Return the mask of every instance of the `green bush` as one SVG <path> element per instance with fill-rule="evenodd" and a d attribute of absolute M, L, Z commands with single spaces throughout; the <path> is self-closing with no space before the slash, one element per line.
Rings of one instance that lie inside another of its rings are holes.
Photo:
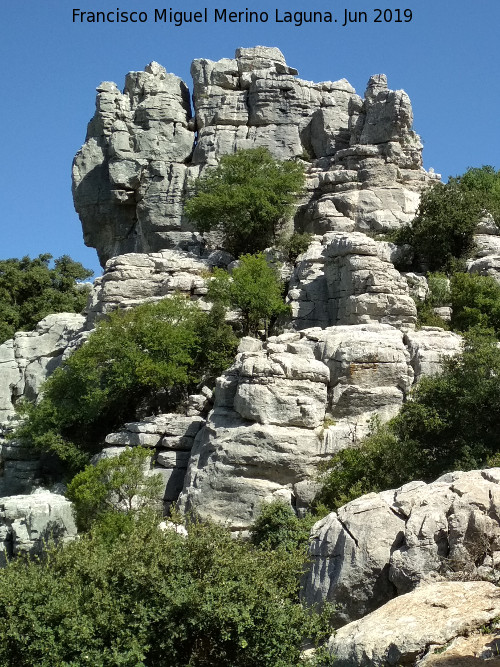
<path fill-rule="evenodd" d="M 83 467 L 88 460 L 88 454 L 99 450 L 105 435 L 122 424 L 137 417 L 141 409 L 150 413 L 159 392 L 164 392 L 162 409 L 174 409 L 183 398 L 201 382 L 219 373 L 233 361 L 237 341 L 230 326 L 226 324 L 220 308 L 204 314 L 196 305 L 180 296 L 153 304 L 145 304 L 127 311 L 115 311 L 99 324 L 86 343 L 68 358 L 43 385 L 43 398 L 36 404 L 26 403 L 20 408 L 28 420 L 13 434 L 41 450 L 55 454 L 74 472 Z"/>
<path fill-rule="evenodd" d="M 77 526 L 80 531 L 89 529 L 94 521 L 106 514 L 115 511 L 120 511 L 126 514 L 134 514 L 155 501 L 159 505 L 159 496 L 162 484 L 161 477 L 157 475 L 147 476 L 144 467 L 152 457 L 154 452 L 140 447 L 126 449 L 116 457 L 102 459 L 95 465 L 89 465 L 72 479 L 67 488 L 67 498 L 73 502 Z"/>
<path fill-rule="evenodd" d="M 313 236 L 309 233 L 301 233 L 295 232 L 289 237 L 279 243 L 280 247 L 283 251 L 290 262 L 295 262 L 298 256 L 306 251 L 312 240 Z"/>
<path fill-rule="evenodd" d="M 49 314 L 63 312 L 81 312 L 85 306 L 89 290 L 77 282 L 91 277 L 94 273 L 65 255 L 55 260 L 53 268 L 48 268 L 53 255 L 41 254 L 35 260 L 26 256 L 21 259 L 12 259 L 0 260 L 0 344 L 12 336 L 17 330 L 32 330 L 38 322 Z"/>
<path fill-rule="evenodd" d="M 417 264 L 423 264 L 431 271 L 454 271 L 472 253 L 474 246 L 473 234 L 482 212 L 482 206 L 475 193 L 461 187 L 457 180 L 452 180 L 445 185 L 439 182 L 423 192 L 416 216 L 411 224 L 400 231 L 395 239 L 398 244 L 407 243 L 413 247 Z"/>
<path fill-rule="evenodd" d="M 293 552 L 299 549 L 304 549 L 308 543 L 309 534 L 312 526 L 319 518 L 308 515 L 302 519 L 298 518 L 290 505 L 279 499 L 263 505 L 251 528 L 251 539 L 253 544 L 267 550 L 284 549 L 289 552 Z"/>
<path fill-rule="evenodd" d="M 363 493 L 397 487 L 414 479 L 431 481 L 446 472 L 454 470 L 468 470 L 487 466 L 489 461 L 500 452 L 500 350 L 493 332 L 472 330 L 465 334 L 464 353 L 444 361 L 444 371 L 440 376 L 422 378 L 413 393 L 411 399 L 404 404 L 399 414 L 384 426 L 377 425 L 370 436 L 364 440 L 358 448 L 343 451 L 333 457 L 323 474 L 324 488 L 317 499 L 333 509 Z"/>
<path fill-rule="evenodd" d="M 305 179 L 303 166 L 298 162 L 282 162 L 274 158 L 266 148 L 247 149 L 223 156 L 216 168 L 206 171 L 194 184 L 194 194 L 185 204 L 184 212 L 195 223 L 201 232 L 216 230 L 222 233 L 224 247 L 236 256 L 245 253 L 254 253 L 262 250 L 276 242 L 281 224 L 292 212 L 296 196 L 303 188 Z"/>
<path fill-rule="evenodd" d="M 52 667 L 56 665 L 179 667 L 287 667 L 300 664 L 301 646 L 306 639 L 321 640 L 328 635 L 328 611 L 321 616 L 308 611 L 298 600 L 299 579 L 304 567 L 304 554 L 256 549 L 246 542 L 232 538 L 230 532 L 218 526 L 196 523 L 190 526 L 187 539 L 171 531 L 159 531 L 156 516 L 143 515 L 140 521 L 133 522 L 125 533 L 113 540 L 106 539 L 98 524 L 77 541 L 50 552 L 43 562 L 15 560 L 0 572 L 0 663 L 6 667 Z"/>
<path fill-rule="evenodd" d="M 478 168 L 469 168 L 465 174 L 454 178 L 450 178 L 447 184 L 437 183 L 423 192 L 417 214 L 412 223 L 404 228 L 395 235 L 394 241 L 399 244 L 408 243 L 414 248 L 416 264 L 423 264 L 431 271 L 444 271 L 448 273 L 464 270 L 465 259 L 470 256 L 474 248 L 474 231 L 482 215 L 489 212 L 497 222 L 500 221 L 500 172 L 489 166 Z"/>
<path fill-rule="evenodd" d="M 289 307 L 283 301 L 283 286 L 275 269 L 268 264 L 263 253 L 259 253 L 255 255 L 241 255 L 239 266 L 234 269 L 231 276 L 225 271 L 221 269 L 215 269 L 213 279 L 209 284 L 208 299 L 240 310 L 243 320 L 244 336 L 250 333 L 256 335 L 261 326 L 264 330 L 266 337 L 278 317 L 289 313 Z"/>
<path fill-rule="evenodd" d="M 500 286 L 493 277 L 462 273 L 456 273 L 452 276 L 450 285 L 452 312 L 451 325 L 454 330 L 463 332 L 475 327 L 488 328 L 494 329 L 497 335 L 500 336 Z"/>

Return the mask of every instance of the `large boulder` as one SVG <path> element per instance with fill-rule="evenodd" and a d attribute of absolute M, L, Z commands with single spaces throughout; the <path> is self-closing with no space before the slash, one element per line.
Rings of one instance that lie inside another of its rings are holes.
<path fill-rule="evenodd" d="M 341 625 L 364 616 L 394 597 L 411 591 L 421 584 L 445 580 L 482 579 L 497 582 L 500 563 L 500 468 L 476 471 L 448 473 L 432 483 L 412 482 L 394 490 L 365 495 L 347 504 L 314 525 L 311 534 L 311 567 L 304 581 L 304 597 L 308 602 L 319 606 L 326 601 L 335 604 L 335 624 Z"/>
<path fill-rule="evenodd" d="M 443 656 L 443 661 L 433 661 L 436 652 L 444 651 L 455 638 L 466 636 L 493 621 L 500 613 L 500 589 L 490 582 L 471 581 L 467 582 L 441 582 L 423 586 L 412 592 L 392 600 L 376 611 L 341 628 L 329 641 L 328 648 L 335 657 L 335 664 L 341 667 L 387 667 L 391 666 L 444 664 L 450 666 L 479 664 L 479 658 L 466 663 L 459 657 Z"/>
<path fill-rule="evenodd" d="M 21 555 L 39 555 L 51 541 L 62 543 L 75 539 L 77 532 L 73 515 L 72 504 L 64 496 L 44 490 L 30 495 L 17 495 L 0 499 L 0 566 L 4 566 L 10 557 Z"/>

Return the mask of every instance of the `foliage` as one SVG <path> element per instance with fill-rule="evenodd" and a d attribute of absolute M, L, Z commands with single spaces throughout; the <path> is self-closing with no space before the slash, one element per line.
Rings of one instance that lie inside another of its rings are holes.
<path fill-rule="evenodd" d="M 264 504 L 251 529 L 251 538 L 254 545 L 269 550 L 284 549 L 290 553 L 306 547 L 311 527 L 318 518 L 309 515 L 299 520 L 290 505 L 281 500 L 275 500 L 269 503 Z"/>
<path fill-rule="evenodd" d="M 456 273 L 452 276 L 450 285 L 452 312 L 451 326 L 454 330 L 463 331 L 476 327 L 491 328 L 495 330 L 497 337 L 500 336 L 500 286 L 493 277 L 462 273 Z"/>
<path fill-rule="evenodd" d="M 396 240 L 397 244 L 408 243 L 414 248 L 417 260 L 425 265 L 431 271 L 452 271 L 471 253 L 474 247 L 473 235 L 482 211 L 481 203 L 474 192 L 461 186 L 456 178 L 445 185 L 438 183 L 423 192 L 416 216 L 410 225 L 402 229 Z"/>
<path fill-rule="evenodd" d="M 450 305 L 452 309 L 450 326 L 452 330 L 462 332 L 479 327 L 485 329 L 492 328 L 500 337 L 500 286 L 493 277 L 457 272 L 448 279 L 446 275 L 441 273 L 428 274 L 427 278 L 429 287 L 429 294 L 425 301 L 417 302 L 417 310 L 420 324 L 448 328 L 447 324 L 433 312 L 434 307 Z"/>
<path fill-rule="evenodd" d="M 309 246 L 313 238 L 312 234 L 294 232 L 290 237 L 280 242 L 280 246 L 290 262 L 294 263 L 299 255 L 305 252 Z"/>
<path fill-rule="evenodd" d="M 466 470 L 483 467 L 500 452 L 499 430 L 500 426 L 500 351 L 492 331 L 471 330 L 466 334 L 463 354 L 444 360 L 444 372 L 440 376 L 422 378 L 413 393 L 411 399 L 404 404 L 400 413 L 384 426 L 376 425 L 371 435 L 357 448 L 343 451 L 333 457 L 323 475 L 324 487 L 318 499 L 332 508 L 364 493 L 395 487 L 414 479 L 432 480 L 445 472 L 457 469 Z"/>
<path fill-rule="evenodd" d="M 208 299 L 217 302 L 240 309 L 243 319 L 245 335 L 249 333 L 256 335 L 260 327 L 264 328 L 266 336 L 278 316 L 289 312 L 289 307 L 283 303 L 283 286 L 275 269 L 268 264 L 263 253 L 242 255 L 238 266 L 234 269 L 231 277 L 222 269 L 215 269 L 213 280 L 209 283 Z"/>
<path fill-rule="evenodd" d="M 32 330 L 40 320 L 52 313 L 67 312 L 81 312 L 86 304 L 88 291 L 82 286 L 76 282 L 91 277 L 93 272 L 83 267 L 81 263 L 73 261 L 69 256 L 65 255 L 55 260 L 53 268 L 48 268 L 53 255 L 41 254 L 35 260 L 26 256 L 21 259 L 13 259 L 0 260 L 0 344 L 12 336 L 16 330 Z"/>
<path fill-rule="evenodd" d="M 73 503 L 76 516 L 76 522 L 79 530 L 88 530 L 93 522 L 101 516 L 115 510 L 131 514 L 140 510 L 147 504 L 158 499 L 161 488 L 161 479 L 159 475 L 147 476 L 144 469 L 145 465 L 152 457 L 152 451 L 140 447 L 126 449 L 116 457 L 102 459 L 94 465 L 89 465 L 72 479 L 67 488 L 67 496 Z"/>
<path fill-rule="evenodd" d="M 464 261 L 472 252 L 474 248 L 473 234 L 481 216 L 487 212 L 491 214 L 496 221 L 500 222 L 500 172 L 489 166 L 478 168 L 469 168 L 465 174 L 454 178 L 450 178 L 447 184 L 438 183 L 423 192 L 417 214 L 411 225 L 405 227 L 396 235 L 395 242 L 400 244 L 407 243 L 414 247 L 417 262 L 421 262 L 431 271 L 445 271 L 449 273 L 464 269 Z"/>
<path fill-rule="evenodd" d="M 481 203 L 483 210 L 489 212 L 496 222 L 500 222 L 500 170 L 496 171 L 493 166 L 484 166 L 480 168 L 469 168 L 466 173 L 456 179 L 462 188 L 476 194 Z"/>
<path fill-rule="evenodd" d="M 87 452 L 97 452 L 105 434 L 125 421 L 133 419 L 142 405 L 150 411 L 153 400 L 161 390 L 165 394 L 163 408 L 171 409 L 200 382 L 221 372 L 233 360 L 237 340 L 219 308 L 206 315 L 194 304 L 180 296 L 153 304 L 144 304 L 134 309 L 112 312 L 106 320 L 101 321 L 86 343 L 72 354 L 52 375 L 43 386 L 43 398 L 36 404 L 25 403 L 21 408 L 28 420 L 14 433 L 14 437 L 26 440 L 38 449 L 54 453 L 74 471 L 81 469 L 87 460 Z"/>
<path fill-rule="evenodd" d="M 91 532 L 80 536 L 79 540 L 52 551 L 43 562 L 15 560 L 0 572 L 0 663 L 6 667 L 52 667 L 56 665 L 142 666 L 199 667 L 288 667 L 299 664 L 302 642 L 307 639 L 319 640 L 328 635 L 327 614 L 310 613 L 298 600 L 299 577 L 304 565 L 303 554 L 256 549 L 247 542 L 233 539 L 229 531 L 211 524 L 191 524 L 187 538 L 170 531 L 159 531 L 156 516 L 143 515 L 140 521 L 132 522 L 127 532 L 111 541 L 104 539 L 98 523 Z"/>
<path fill-rule="evenodd" d="M 254 253 L 264 249 L 276 241 L 281 222 L 292 213 L 296 195 L 303 188 L 305 180 L 303 166 L 298 162 L 282 162 L 274 158 L 266 148 L 247 149 L 222 157 L 218 166 L 211 170 L 207 170 L 194 184 L 194 195 L 186 202 L 184 210 L 187 216 L 196 223 L 200 232 L 220 231 L 224 239 L 223 246 L 237 257 L 242 253 Z"/>

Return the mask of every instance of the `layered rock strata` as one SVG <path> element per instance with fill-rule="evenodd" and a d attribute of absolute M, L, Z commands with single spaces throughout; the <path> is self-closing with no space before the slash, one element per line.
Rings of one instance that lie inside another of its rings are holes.
<path fill-rule="evenodd" d="M 355 445 L 368 431 L 370 420 L 375 414 L 385 420 L 397 413 L 414 380 L 413 362 L 419 357 L 420 368 L 436 370 L 430 360 L 435 354 L 430 344 L 436 331 L 421 332 L 421 341 L 414 341 L 413 357 L 407 349 L 405 334 L 390 325 L 370 324 L 308 329 L 271 338 L 265 343 L 252 339 L 243 339 L 234 365 L 217 380 L 213 410 L 209 413 L 206 425 L 196 437 L 179 502 L 182 510 L 194 510 L 203 516 L 230 523 L 235 530 L 243 530 L 252 522 L 262 505 L 276 494 L 287 498 L 299 512 L 304 511 L 315 496 L 318 463 L 341 449 Z M 444 333 L 455 341 L 459 337 Z"/>
<path fill-rule="evenodd" d="M 297 79 L 297 70 L 288 66 L 278 48 L 238 48 L 234 59 L 196 60 L 192 63 L 194 117 L 191 110 L 187 85 L 156 63 L 149 64 L 143 72 L 129 72 L 122 94 L 114 83 L 104 82 L 97 89 L 96 113 L 89 124 L 85 144 L 75 157 L 73 168 L 74 203 L 82 221 L 85 243 L 96 248 L 103 265 L 108 258 L 130 252 L 150 252 L 176 247 L 193 250 L 200 239 L 183 215 L 182 204 L 191 183 L 207 165 L 216 165 L 222 155 L 241 149 L 265 146 L 279 159 L 306 159 L 307 183 L 295 224 L 319 234 L 330 230 L 379 232 L 397 227 L 414 216 L 421 189 L 436 177 L 422 169 L 422 144 L 412 129 L 413 116 L 410 100 L 404 91 L 389 91 L 385 75 L 371 77 L 363 100 L 345 79 L 318 83 Z"/>

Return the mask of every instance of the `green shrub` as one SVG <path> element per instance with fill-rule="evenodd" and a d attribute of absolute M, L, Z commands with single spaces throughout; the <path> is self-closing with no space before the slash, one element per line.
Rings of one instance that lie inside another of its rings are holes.
<path fill-rule="evenodd" d="M 264 329 L 266 337 L 278 317 L 285 314 L 289 313 L 289 307 L 283 301 L 283 286 L 275 269 L 268 264 L 263 253 L 259 253 L 255 255 L 242 255 L 238 267 L 234 269 L 231 276 L 225 271 L 221 269 L 215 269 L 213 279 L 209 284 L 208 299 L 240 310 L 243 320 L 244 334 L 256 334 L 261 327 Z"/>
<path fill-rule="evenodd" d="M 298 602 L 299 579 L 304 567 L 304 553 L 260 550 L 241 540 L 235 540 L 227 530 L 211 524 L 192 524 L 187 539 L 171 531 L 159 531 L 156 516 L 143 515 L 140 521 L 133 522 L 127 532 L 113 540 L 105 539 L 98 526 L 77 541 L 51 552 L 43 562 L 15 560 L 0 572 L 0 663 L 6 667 L 52 667 L 56 665 L 179 667 L 289 667 L 300 663 L 301 646 L 306 639 L 320 640 L 328 635 L 328 611 L 321 616 L 311 612 Z"/>
<path fill-rule="evenodd" d="M 195 223 L 201 232 L 216 230 L 222 232 L 224 247 L 236 256 L 244 253 L 254 253 L 262 250 L 276 242 L 281 223 L 293 212 L 293 207 L 296 196 L 303 188 L 305 180 L 303 165 L 294 161 L 282 162 L 274 158 L 266 148 L 247 149 L 223 156 L 216 168 L 206 171 L 194 184 L 194 194 L 185 204 L 185 213 Z"/>
<path fill-rule="evenodd" d="M 251 528 L 251 539 L 253 544 L 267 550 L 275 550 L 281 548 L 289 552 L 293 552 L 306 547 L 311 527 L 318 518 L 308 515 L 302 519 L 298 518 L 290 505 L 281 500 L 276 500 L 263 505 Z"/>
<path fill-rule="evenodd" d="M 54 453 L 75 472 L 84 466 L 90 453 L 98 451 L 106 434 L 126 421 L 134 419 L 141 407 L 150 412 L 160 390 L 164 393 L 162 409 L 173 409 L 197 384 L 219 373 L 233 361 L 237 340 L 219 308 L 208 314 L 202 312 L 196 305 L 180 296 L 153 304 L 145 304 L 130 310 L 112 312 L 107 319 L 100 322 L 85 344 L 71 355 L 61 367 L 56 370 L 43 386 L 43 398 L 36 404 L 25 403 L 21 408 L 28 420 L 15 432 L 14 437 L 23 439 L 40 450 Z"/>
<path fill-rule="evenodd" d="M 454 470 L 468 470 L 486 466 L 500 451 L 500 350 L 493 332 L 472 330 L 465 334 L 464 353 L 443 362 L 444 369 L 442 375 L 422 378 L 414 390 L 411 399 L 404 404 L 399 414 L 384 426 L 376 425 L 371 435 L 356 449 L 344 450 L 332 458 L 323 474 L 324 488 L 317 499 L 333 509 L 361 494 L 396 487 L 415 479 L 431 481 L 446 472 Z"/>
<path fill-rule="evenodd" d="M 280 247 L 283 251 L 290 262 L 294 263 L 299 255 L 305 252 L 311 243 L 313 236 L 309 233 L 301 233 L 295 232 L 288 238 L 287 238 L 280 243 Z"/>
<path fill-rule="evenodd" d="M 496 334 L 500 336 L 500 286 L 493 277 L 462 273 L 455 273 L 451 279 L 451 298 L 452 312 L 451 327 L 457 331 L 466 331 L 474 327 L 491 328 L 495 330 Z"/>
<path fill-rule="evenodd" d="M 446 184 L 437 183 L 423 192 L 416 216 L 410 225 L 402 229 L 395 240 L 399 244 L 408 243 L 413 247 L 417 263 L 422 263 L 431 271 L 454 271 L 472 253 L 474 246 L 473 235 L 483 209 L 475 193 L 461 187 L 455 179 Z"/>
<path fill-rule="evenodd" d="M 160 475 L 147 476 L 144 467 L 153 455 L 153 451 L 138 447 L 126 449 L 116 457 L 102 459 L 95 465 L 89 465 L 72 479 L 67 488 L 67 497 L 73 502 L 77 526 L 80 531 L 89 529 L 93 522 L 103 515 L 115 511 L 120 511 L 127 514 L 133 514 L 155 501 L 158 506 L 162 483 Z"/>
<path fill-rule="evenodd" d="M 12 259 L 0 260 L 0 344 L 12 336 L 17 330 L 32 330 L 40 320 L 52 313 L 69 312 L 81 312 L 85 306 L 89 290 L 77 282 L 91 277 L 94 273 L 65 255 L 55 260 L 53 268 L 48 268 L 53 255 L 41 254 L 35 260 L 26 256 L 21 259 Z"/>

